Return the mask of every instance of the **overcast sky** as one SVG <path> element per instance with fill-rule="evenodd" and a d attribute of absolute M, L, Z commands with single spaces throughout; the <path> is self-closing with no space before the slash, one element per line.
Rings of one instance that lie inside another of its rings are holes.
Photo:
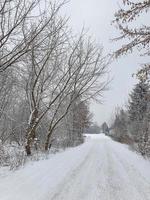
<path fill-rule="evenodd" d="M 89 29 L 89 34 L 93 35 L 98 43 L 102 43 L 107 53 L 113 49 L 116 49 L 118 45 L 117 43 L 113 43 L 109 40 L 115 36 L 118 36 L 118 33 L 114 26 L 111 25 L 111 21 L 113 20 L 113 16 L 115 12 L 119 7 L 119 1 L 121 4 L 121 0 L 72 0 L 65 6 L 64 11 L 68 17 L 70 15 L 70 24 L 75 32 L 80 32 L 83 26 Z M 110 89 L 104 93 L 103 105 L 99 105 L 95 103 L 91 102 L 91 110 L 94 115 L 94 121 L 98 121 L 97 122 L 100 126 L 104 121 L 109 122 L 114 112 L 115 107 L 125 105 L 128 99 L 128 95 L 136 81 L 131 75 L 139 68 L 139 64 L 143 62 L 145 58 L 140 58 L 134 54 L 131 55 L 122 57 L 122 58 L 115 62 L 110 66 L 110 74 L 113 79 L 110 85 Z"/>

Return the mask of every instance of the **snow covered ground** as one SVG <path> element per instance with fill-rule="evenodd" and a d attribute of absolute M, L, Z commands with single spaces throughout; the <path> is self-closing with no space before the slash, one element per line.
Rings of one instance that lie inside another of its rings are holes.
<path fill-rule="evenodd" d="M 102 134 L 100 135 L 95 135 L 87 136 L 87 141 L 82 145 L 57 154 L 50 157 L 49 159 L 27 164 L 25 167 L 15 172 L 9 173 L 9 176 L 0 176 L 0 200 L 131 200 L 150 200 L 150 162 L 145 160 L 135 153 L 129 150 L 126 146 L 113 141 Z"/>

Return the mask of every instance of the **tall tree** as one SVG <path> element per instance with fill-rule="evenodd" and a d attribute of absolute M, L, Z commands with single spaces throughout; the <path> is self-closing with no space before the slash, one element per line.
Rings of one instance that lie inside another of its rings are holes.
<path fill-rule="evenodd" d="M 103 132 L 103 133 L 108 134 L 109 132 L 109 128 L 106 122 L 104 122 L 101 127 L 101 128 Z"/>
<path fill-rule="evenodd" d="M 115 116 L 115 119 L 112 126 L 112 131 L 113 129 L 114 136 L 118 141 L 123 142 L 127 142 L 128 134 L 128 117 L 127 112 L 122 109 L 119 109 L 119 112 L 118 110 Z"/>
<path fill-rule="evenodd" d="M 129 113 L 129 117 L 131 121 L 142 121 L 146 112 L 147 108 L 147 106 L 149 95 L 149 85 L 141 81 L 135 86 L 135 87 L 131 93 L 130 96 L 128 111 Z"/>
<path fill-rule="evenodd" d="M 145 118 L 148 106 L 149 92 L 149 85 L 146 83 L 142 81 L 140 81 L 135 87 L 130 95 L 129 105 L 128 107 L 129 119 L 130 127 L 130 131 L 133 136 L 135 141 L 139 143 L 141 139 L 142 135 L 143 127 L 143 121 Z"/>

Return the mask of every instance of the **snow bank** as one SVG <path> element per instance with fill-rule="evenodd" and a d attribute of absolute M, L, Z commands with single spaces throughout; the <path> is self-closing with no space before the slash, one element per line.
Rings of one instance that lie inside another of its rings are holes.
<path fill-rule="evenodd" d="M 51 191 L 55 191 L 56 187 L 65 177 L 71 170 L 76 168 L 82 161 L 85 156 L 86 158 L 86 156 L 90 150 L 92 144 L 90 143 L 85 143 L 85 144 L 78 147 L 67 150 L 64 152 L 53 155 L 47 160 L 44 160 L 27 164 L 25 167 L 19 170 L 12 173 L 5 177 L 1 177 L 0 182 L 0 200 L 45 200 L 49 199 L 50 190 Z"/>
<path fill-rule="evenodd" d="M 148 181 L 150 181 L 150 161 L 147 157 L 147 159 L 145 159 L 137 152 L 133 152 L 129 149 L 128 145 L 123 144 L 113 141 L 109 141 L 109 143 L 108 143 L 113 152 L 119 157 L 123 159 L 124 161 L 125 162 L 129 164 L 135 169 L 138 170 L 138 171 L 144 178 L 145 179 Z M 113 146 L 112 144 L 113 142 Z"/>

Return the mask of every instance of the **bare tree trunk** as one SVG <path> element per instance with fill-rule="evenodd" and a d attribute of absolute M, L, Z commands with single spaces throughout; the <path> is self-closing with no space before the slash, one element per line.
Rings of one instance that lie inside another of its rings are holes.
<path fill-rule="evenodd" d="M 26 135 L 26 141 L 27 139 L 26 143 L 25 148 L 27 155 L 31 155 L 31 147 L 35 138 L 36 134 L 36 120 L 38 116 L 38 112 L 36 108 L 33 113 L 32 112 L 30 117 L 31 117 L 29 124 L 29 127 L 27 128 Z"/>
<path fill-rule="evenodd" d="M 30 156 L 31 154 L 31 147 L 35 138 L 36 132 L 36 127 L 32 128 L 29 128 L 27 132 L 27 136 L 28 135 L 25 147 L 26 152 L 27 156 Z"/>
<path fill-rule="evenodd" d="M 46 139 L 45 146 L 45 151 L 48 151 L 49 147 L 49 145 L 50 139 L 53 131 L 50 126 Z"/>
<path fill-rule="evenodd" d="M 25 147 L 26 152 L 27 156 L 30 156 L 31 154 L 31 144 L 28 142 L 30 141 L 28 141 Z"/>

